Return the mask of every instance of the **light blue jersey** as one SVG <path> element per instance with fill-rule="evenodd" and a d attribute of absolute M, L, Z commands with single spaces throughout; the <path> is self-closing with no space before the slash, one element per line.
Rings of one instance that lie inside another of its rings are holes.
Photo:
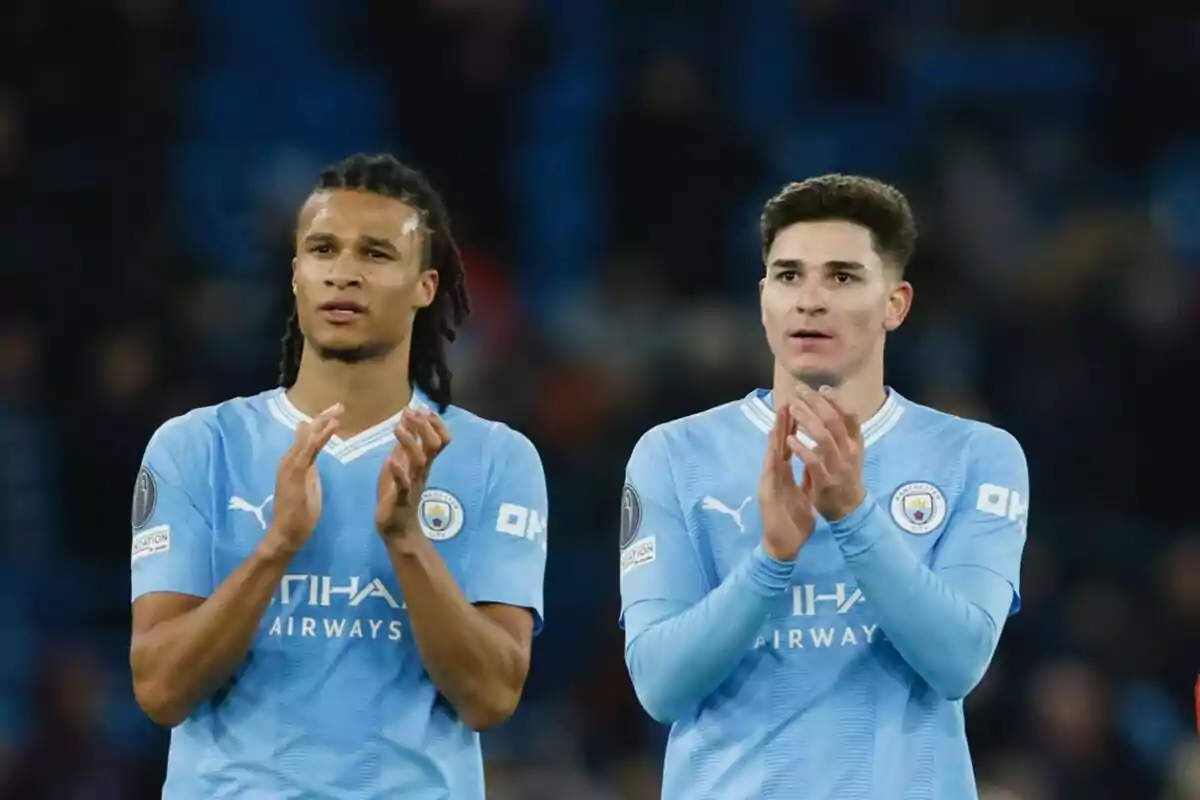
<path fill-rule="evenodd" d="M 316 460 L 323 487 L 323 513 L 309 542 L 295 557 L 263 619 L 251 650 L 230 681 L 172 731 L 164 798 L 391 798 L 472 800 L 485 798 L 480 741 L 438 692 L 420 660 L 409 626 L 403 594 L 373 521 L 379 473 L 396 440 L 392 432 L 399 416 L 352 437 L 332 440 Z M 194 411 L 164 424 L 150 440 L 137 484 L 131 565 L 133 599 L 151 592 L 174 592 L 206 597 L 256 548 L 270 522 L 276 470 L 304 417 L 279 389 Z M 543 469 L 534 445 L 514 430 L 452 406 L 442 415 L 453 441 L 435 460 L 420 507 L 420 523 L 471 602 L 502 603 L 531 609 L 541 629 L 546 539 L 547 501 Z M 429 402 L 418 394 L 414 406 Z"/>
<path fill-rule="evenodd" d="M 993 654 L 1006 618 L 1019 608 L 1019 577 L 1029 492 L 1026 460 L 1016 439 L 996 427 L 951 416 L 910 402 L 890 390 L 885 405 L 864 425 L 866 502 L 834 525 L 821 520 L 793 564 L 773 560 L 763 552 L 757 488 L 774 413 L 770 394 L 761 390 L 737 402 L 656 427 L 643 436 L 630 459 L 622 505 L 621 593 L 627 664 L 641 702 L 654 717 L 672 726 L 664 762 L 664 800 L 965 800 L 978 796 L 964 726 L 962 698 L 978 683 Z"/>

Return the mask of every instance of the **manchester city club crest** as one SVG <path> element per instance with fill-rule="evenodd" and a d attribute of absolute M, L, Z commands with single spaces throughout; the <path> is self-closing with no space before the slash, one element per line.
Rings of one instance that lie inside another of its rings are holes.
<path fill-rule="evenodd" d="M 443 490 L 427 489 L 422 494 L 418 512 L 419 523 L 425 535 L 431 540 L 440 541 L 452 538 L 461 531 L 464 520 L 463 508 L 459 500 L 452 494 Z"/>
<path fill-rule="evenodd" d="M 896 524 L 909 533 L 917 535 L 925 535 L 937 529 L 945 519 L 947 508 L 944 496 L 940 490 L 932 484 L 923 482 L 912 482 L 900 486 L 891 497 L 891 514 Z"/>

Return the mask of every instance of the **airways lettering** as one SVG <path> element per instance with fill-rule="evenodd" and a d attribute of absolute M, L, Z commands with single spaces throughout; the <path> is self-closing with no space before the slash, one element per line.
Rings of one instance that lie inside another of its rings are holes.
<path fill-rule="evenodd" d="M 274 607 L 289 607 L 273 619 L 266 634 L 272 636 L 336 639 L 349 638 L 401 640 L 404 622 L 390 614 L 382 618 L 324 616 L 324 611 L 315 616 L 309 609 L 343 608 L 347 609 L 372 608 L 382 610 L 383 605 L 397 612 L 405 608 L 379 578 L 365 579 L 359 576 L 351 576 L 343 583 L 337 583 L 331 575 L 289 574 L 281 578 L 279 591 L 271 601 Z"/>

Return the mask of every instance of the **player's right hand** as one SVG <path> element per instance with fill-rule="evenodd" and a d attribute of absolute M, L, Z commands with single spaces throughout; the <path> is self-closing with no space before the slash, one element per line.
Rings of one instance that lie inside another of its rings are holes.
<path fill-rule="evenodd" d="M 339 429 L 343 408 L 340 403 L 332 406 L 311 421 L 302 423 L 298 426 L 294 443 L 281 459 L 277 474 L 273 506 L 273 517 L 268 533 L 274 544 L 288 552 L 295 553 L 308 541 L 320 517 L 322 502 L 321 484 L 316 465 L 317 456 Z"/>
<path fill-rule="evenodd" d="M 768 555 L 780 561 L 793 561 L 800 549 L 810 536 L 815 526 L 815 516 L 812 493 L 812 482 L 806 469 L 802 483 L 796 482 L 791 461 L 793 455 L 787 441 L 794 428 L 793 418 L 787 404 L 781 404 L 773 427 L 768 437 L 764 467 L 759 484 L 758 495 L 763 531 L 763 546 Z"/>

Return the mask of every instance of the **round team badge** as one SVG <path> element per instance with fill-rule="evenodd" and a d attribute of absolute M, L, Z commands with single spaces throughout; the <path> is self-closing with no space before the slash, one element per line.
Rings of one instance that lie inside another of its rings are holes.
<path fill-rule="evenodd" d="M 938 488 L 932 484 L 924 482 L 912 482 L 900 486 L 893 495 L 891 501 L 891 514 L 896 524 L 909 533 L 917 535 L 925 535 L 937 529 L 945 519 L 947 506 L 944 496 Z"/>
<path fill-rule="evenodd" d="M 422 494 L 418 510 L 419 523 L 425 535 L 431 540 L 440 541 L 449 539 L 460 533 L 464 520 L 464 515 L 461 503 L 453 494 L 442 490 L 427 489 Z"/>

